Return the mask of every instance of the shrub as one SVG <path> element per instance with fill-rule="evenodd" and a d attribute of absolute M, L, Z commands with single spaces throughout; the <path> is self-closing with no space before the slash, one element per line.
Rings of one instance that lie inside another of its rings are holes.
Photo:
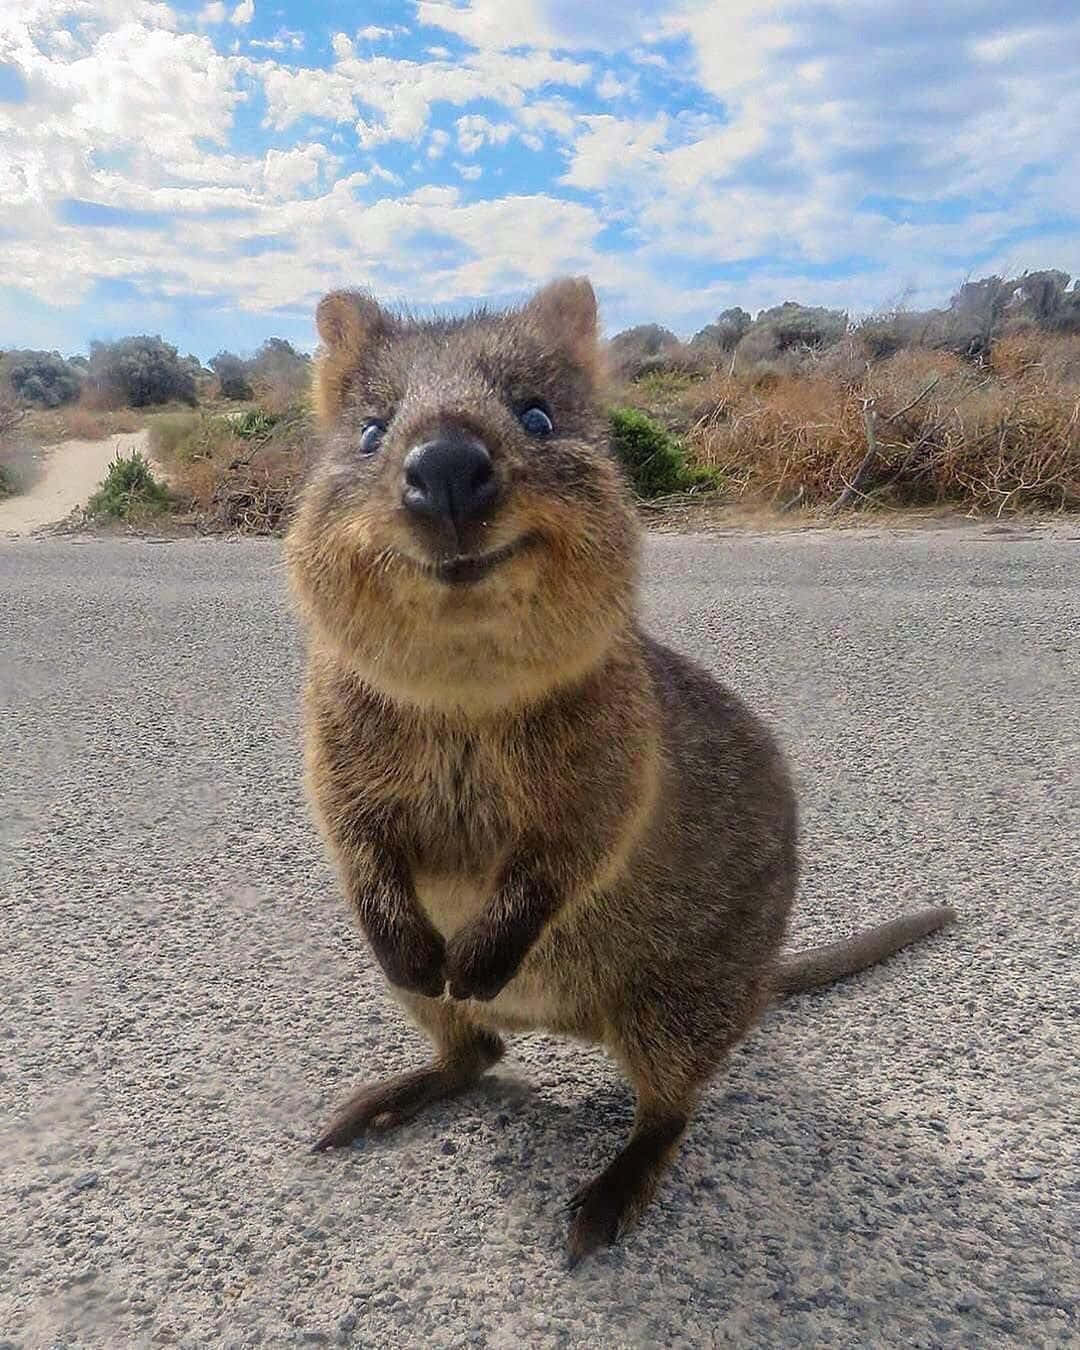
<path fill-rule="evenodd" d="M 25 458 L 25 448 L 18 443 L 14 433 L 26 416 L 26 409 L 18 405 L 11 394 L 0 386 L 0 499 L 13 495 L 21 489 L 20 461 Z"/>
<path fill-rule="evenodd" d="M 155 456 L 169 467 L 171 483 L 188 498 L 204 529 L 235 530 L 255 534 L 274 534 L 283 526 L 307 471 L 314 442 L 310 414 L 301 406 L 278 416 L 261 409 L 250 410 L 238 416 L 166 415 L 155 418 L 150 430 Z"/>
<path fill-rule="evenodd" d="M 25 418 L 26 413 L 4 389 L 0 386 L 0 442 L 8 437 Z"/>
<path fill-rule="evenodd" d="M 154 478 L 149 463 L 137 450 L 127 458 L 118 453 L 111 464 L 99 490 L 92 496 L 87 506 L 88 514 L 127 520 L 139 514 L 153 514 L 166 509 L 170 502 L 170 496 L 166 488 Z"/>
<path fill-rule="evenodd" d="M 707 325 L 694 335 L 690 342 L 691 347 L 716 348 L 723 352 L 732 350 L 752 325 L 752 318 L 748 312 L 739 307 L 733 307 L 723 311 L 712 324 Z"/>
<path fill-rule="evenodd" d="M 80 403 L 63 414 L 62 428 L 58 431 L 57 439 L 70 439 L 90 441 L 100 440 L 112 435 L 130 433 L 138 430 L 142 424 L 139 416 L 129 411 L 96 411 Z"/>
<path fill-rule="evenodd" d="M 619 407 L 609 413 L 612 448 L 639 498 L 651 498 L 681 491 L 712 481 L 713 475 L 707 472 L 688 470 L 681 445 L 648 415 L 638 409 Z"/>
<path fill-rule="evenodd" d="M 282 414 L 289 408 L 306 401 L 310 391 L 312 371 L 312 360 L 307 354 L 299 352 L 286 340 L 281 338 L 270 338 L 264 342 L 248 364 L 250 379 L 260 403 L 270 411 Z"/>
<path fill-rule="evenodd" d="M 648 371 L 666 368 L 666 359 L 678 351 L 683 346 L 673 332 L 656 324 L 646 324 L 625 330 L 615 335 L 608 344 L 608 355 L 611 368 L 616 377 L 625 380 L 635 380 Z"/>
<path fill-rule="evenodd" d="M 50 409 L 72 402 L 79 397 L 82 384 L 81 371 L 57 352 L 29 350 L 10 350 L 0 357 L 0 379 L 4 380 L 18 399 L 29 406 Z"/>
<path fill-rule="evenodd" d="M 729 492 L 759 500 L 786 501 L 800 490 L 807 505 L 861 504 L 868 499 L 908 505 L 959 503 L 1001 513 L 1023 508 L 1077 509 L 1080 505 L 1080 421 L 1075 414 L 1080 390 L 1080 342 L 1075 338 L 1019 335 L 995 343 L 989 363 L 978 367 L 948 350 L 906 349 L 863 370 L 860 380 L 837 377 L 824 362 L 776 379 L 767 389 L 749 376 L 721 376 L 694 391 L 697 419 L 686 439 L 691 463 L 715 468 Z M 868 415 L 875 432 L 872 454 L 867 425 Z"/>
<path fill-rule="evenodd" d="M 736 350 L 738 366 L 762 362 L 776 362 L 777 358 L 789 353 L 795 356 L 820 350 L 840 341 L 847 329 L 847 316 L 844 312 L 800 305 L 791 301 L 761 312 L 739 341 Z M 779 364 L 778 373 L 791 370 L 791 362 Z"/>
<path fill-rule="evenodd" d="M 254 394 L 249 378 L 248 364 L 232 353 L 222 350 L 210 360 L 209 367 L 217 377 L 221 395 L 225 399 L 236 401 L 246 401 L 252 399 Z"/>
<path fill-rule="evenodd" d="M 261 407 L 247 411 L 239 417 L 230 419 L 233 434 L 245 440 L 254 440 L 267 437 L 282 419 L 282 415 L 269 412 Z"/>
<path fill-rule="evenodd" d="M 190 368 L 181 362 L 176 348 L 156 336 L 139 335 L 110 343 L 95 342 L 91 344 L 87 381 L 94 400 L 104 406 L 145 407 L 177 400 L 194 406 L 197 400 L 195 379 Z"/>

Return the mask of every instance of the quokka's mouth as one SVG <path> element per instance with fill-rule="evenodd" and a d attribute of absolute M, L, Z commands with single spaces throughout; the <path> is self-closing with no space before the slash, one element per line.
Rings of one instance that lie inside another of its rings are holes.
<path fill-rule="evenodd" d="M 428 564 L 425 570 L 445 584 L 455 586 L 474 584 L 488 576 L 492 571 L 534 543 L 532 536 L 526 535 L 502 548 L 478 555 L 461 555 Z"/>

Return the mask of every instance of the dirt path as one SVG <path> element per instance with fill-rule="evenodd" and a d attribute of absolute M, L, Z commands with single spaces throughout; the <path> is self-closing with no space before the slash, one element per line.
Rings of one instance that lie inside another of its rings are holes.
<path fill-rule="evenodd" d="M 115 435 L 98 441 L 70 440 L 57 444 L 48 451 L 44 471 L 28 490 L 0 502 L 0 537 L 18 537 L 63 520 L 78 506 L 84 505 L 100 484 L 117 452 L 127 456 L 137 450 L 149 456 L 149 433 L 145 429 L 132 433 Z"/>

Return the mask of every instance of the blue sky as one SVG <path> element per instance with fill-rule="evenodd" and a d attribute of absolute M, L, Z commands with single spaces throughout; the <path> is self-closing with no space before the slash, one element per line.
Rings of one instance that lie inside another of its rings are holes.
<path fill-rule="evenodd" d="M 333 285 L 366 284 L 387 300 L 455 308 L 474 301 L 513 302 L 560 272 L 589 273 L 600 295 L 607 330 L 656 319 L 687 335 L 730 304 L 755 310 L 790 298 L 863 312 L 902 301 L 917 307 L 942 302 L 965 277 L 1050 266 L 1080 272 L 1080 8 L 1071 0 L 908 0 L 651 0 L 370 0 L 239 0 L 169 4 L 153 0 L 21 0 L 0 12 L 0 344 L 79 350 L 94 338 L 158 331 L 186 351 L 249 350 L 272 334 L 311 348 L 316 300 Z"/>

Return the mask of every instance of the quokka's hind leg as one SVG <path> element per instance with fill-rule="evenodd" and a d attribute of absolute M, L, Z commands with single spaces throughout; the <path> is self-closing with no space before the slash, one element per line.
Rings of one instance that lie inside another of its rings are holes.
<path fill-rule="evenodd" d="M 411 1017 L 430 1035 L 437 1055 L 430 1064 L 360 1088 L 335 1114 L 312 1149 L 316 1152 L 348 1144 L 366 1131 L 388 1131 L 408 1121 L 428 1105 L 454 1095 L 474 1084 L 503 1054 L 504 1044 L 498 1036 L 473 1024 L 458 1005 L 417 995 L 399 994 Z"/>
<path fill-rule="evenodd" d="M 608 1046 L 635 1088 L 638 1103 L 630 1139 L 608 1166 L 575 1194 L 568 1207 L 574 1211 L 568 1239 L 571 1266 L 599 1248 L 616 1242 L 645 1211 L 682 1138 L 700 1092 L 756 1017 L 766 995 L 752 982 L 723 998 L 695 1001 L 691 988 L 683 989 L 683 999 L 658 997 L 656 992 L 640 1002 L 628 997 L 612 1022 Z M 693 1013 L 699 1005 L 704 1014 L 699 1020 Z"/>
<path fill-rule="evenodd" d="M 614 1244 L 646 1209 L 688 1124 L 696 1094 L 692 1087 L 657 1094 L 656 1085 L 634 1074 L 638 1102 L 630 1139 L 605 1169 L 579 1189 L 568 1204 L 574 1215 L 570 1225 L 568 1245 L 571 1266 L 601 1247 Z"/>

